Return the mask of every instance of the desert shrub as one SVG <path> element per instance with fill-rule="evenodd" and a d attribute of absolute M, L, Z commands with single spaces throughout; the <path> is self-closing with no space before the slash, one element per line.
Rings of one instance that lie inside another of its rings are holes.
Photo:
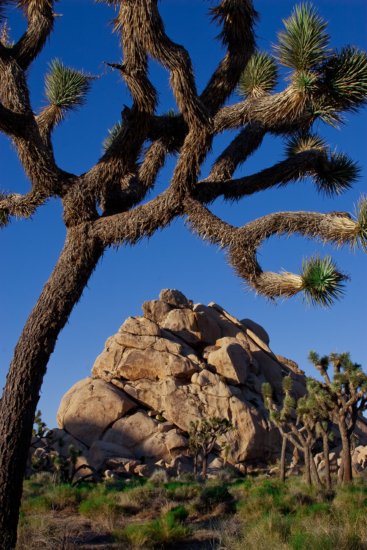
<path fill-rule="evenodd" d="M 70 507 L 77 508 L 79 504 L 87 494 L 87 489 L 83 488 L 73 487 L 68 484 L 59 484 L 61 485 L 56 485 L 46 490 L 44 494 L 45 498 L 49 501 L 51 509 L 57 510 L 61 510 Z"/>
<path fill-rule="evenodd" d="M 149 478 L 150 483 L 154 485 L 159 485 L 164 484 L 168 482 L 168 477 L 167 472 L 161 469 L 156 469 Z"/>
<path fill-rule="evenodd" d="M 196 483 L 192 483 L 172 482 L 173 483 L 164 484 L 167 492 L 167 498 L 172 500 L 179 501 L 187 501 L 191 500 L 196 497 L 197 497 L 201 489 L 200 485 Z"/>
<path fill-rule="evenodd" d="M 52 506 L 49 500 L 45 496 L 41 494 L 42 495 L 33 495 L 29 496 L 22 501 L 22 505 L 21 509 L 22 513 L 27 514 L 33 514 L 48 511 L 52 509 Z"/>
<path fill-rule="evenodd" d="M 111 495 L 101 494 L 102 495 L 92 496 L 82 502 L 79 507 L 79 513 L 83 516 L 87 517 L 97 523 L 109 530 L 114 528 L 119 517 L 123 512 L 123 508 L 113 499 Z"/>
<path fill-rule="evenodd" d="M 117 542 L 127 542 L 134 548 L 158 548 L 174 545 L 188 537 L 192 531 L 188 527 L 183 524 L 188 515 L 187 511 L 182 505 L 169 511 L 160 518 L 141 524 L 132 524 L 114 532 L 114 537 Z"/>
<path fill-rule="evenodd" d="M 226 504 L 229 511 L 234 501 L 233 497 L 228 490 L 227 486 L 224 484 L 215 484 L 213 485 L 208 485 L 203 488 L 197 499 L 195 503 L 195 507 L 198 511 L 211 512 L 214 508 L 220 504 Z"/>

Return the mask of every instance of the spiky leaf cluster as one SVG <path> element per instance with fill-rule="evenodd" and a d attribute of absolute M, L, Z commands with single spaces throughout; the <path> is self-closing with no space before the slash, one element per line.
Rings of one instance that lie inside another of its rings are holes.
<path fill-rule="evenodd" d="M 315 176 L 314 180 L 319 190 L 328 195 L 340 194 L 349 189 L 357 180 L 360 174 L 360 169 L 357 163 L 355 162 L 343 153 L 332 153 L 327 161 L 321 163 Z"/>
<path fill-rule="evenodd" d="M 112 128 L 108 130 L 108 136 L 104 139 L 103 143 L 103 147 L 104 151 L 106 151 L 120 134 L 122 129 L 122 124 L 121 122 L 117 122 Z"/>
<path fill-rule="evenodd" d="M 322 83 L 327 92 L 331 97 L 334 104 L 342 106 L 343 110 L 350 110 L 355 111 L 362 104 L 366 103 L 367 97 L 367 53 L 348 46 L 329 58 L 322 66 Z"/>
<path fill-rule="evenodd" d="M 284 21 L 285 30 L 278 33 L 278 43 L 275 48 L 279 61 L 285 66 L 301 71 L 307 70 L 320 64 L 324 59 L 327 52 L 329 37 L 326 31 L 327 24 L 317 13 L 311 4 L 305 3 L 295 7 L 290 17 Z"/>
<path fill-rule="evenodd" d="M 331 306 L 335 300 L 340 299 L 344 292 L 344 281 L 348 278 L 338 271 L 331 257 L 320 258 L 318 255 L 303 262 L 302 271 L 302 281 L 303 279 L 302 289 L 306 297 L 312 304 L 324 306 Z"/>
<path fill-rule="evenodd" d="M 242 96 L 254 95 L 255 96 L 269 92 L 276 86 L 277 80 L 277 68 L 276 63 L 273 57 L 265 52 L 256 52 L 250 59 L 240 78 L 237 91 Z"/>
<path fill-rule="evenodd" d="M 93 77 L 82 72 L 66 67 L 60 60 L 56 59 L 50 63 L 50 70 L 46 76 L 45 83 L 45 90 L 46 96 L 51 105 L 57 106 L 61 109 L 66 110 L 74 108 L 83 105 L 87 94 L 90 88 Z"/>
<path fill-rule="evenodd" d="M 289 138 L 286 142 L 286 155 L 289 157 L 294 156 L 300 153 L 311 150 L 316 150 L 322 152 L 327 152 L 327 145 L 325 141 L 321 137 L 316 134 L 306 133 L 297 133 Z"/>
<path fill-rule="evenodd" d="M 357 227 L 356 242 L 358 242 L 364 251 L 367 252 L 367 196 L 362 196 L 357 206 L 356 219 L 357 223 Z"/>

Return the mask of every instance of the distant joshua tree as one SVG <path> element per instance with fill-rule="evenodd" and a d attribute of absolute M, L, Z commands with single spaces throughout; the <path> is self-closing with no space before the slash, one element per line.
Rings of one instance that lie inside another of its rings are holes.
<path fill-rule="evenodd" d="M 320 357 L 315 351 L 311 351 L 309 355 L 310 360 L 323 377 L 324 383 L 313 382 L 313 399 L 324 416 L 337 425 L 340 433 L 342 445 L 342 466 L 341 478 L 344 483 L 349 483 L 352 479 L 351 439 L 359 417 L 367 407 L 367 376 L 363 371 L 360 365 L 351 361 L 349 353 L 332 353 L 327 356 Z M 333 374 L 331 378 L 327 370 L 331 362 L 333 369 Z"/>
<path fill-rule="evenodd" d="M 333 124 L 340 122 L 342 111 L 355 111 L 366 101 L 367 81 L 366 53 L 347 47 L 338 52 L 330 48 L 326 24 L 309 4 L 296 7 L 279 36 L 274 55 L 256 51 L 254 28 L 256 13 L 251 0 L 222 0 L 211 11 L 213 19 L 221 25 L 221 37 L 226 53 L 202 92 L 198 94 L 189 54 L 183 47 L 174 43 L 166 34 L 156 0 L 104 0 L 116 8 L 115 30 L 121 37 L 123 61 L 109 66 L 119 73 L 131 92 L 132 105 L 123 109 L 121 119 L 105 141 L 105 152 L 96 164 L 81 176 L 67 172 L 56 164 L 52 139 L 53 131 L 64 119 L 67 113 L 83 104 L 92 82 L 91 76 L 65 66 L 58 60 L 52 62 L 45 80 L 45 93 L 48 104 L 37 113 L 31 104 L 27 76 L 30 67 L 51 34 L 55 17 L 53 0 L 0 0 L 0 18 L 5 30 L 0 34 L 0 129 L 13 143 L 30 184 L 30 191 L 24 195 L 2 193 L 0 197 L 0 221 L 4 228 L 13 217 L 28 218 L 51 197 L 61 200 L 67 233 L 64 248 L 26 324 L 16 347 L 0 406 L 0 546 L 4 550 L 14 547 L 24 471 L 41 384 L 58 336 L 107 247 L 132 245 L 166 227 L 177 217 L 185 218 L 190 229 L 217 246 L 227 249 L 229 261 L 237 273 L 256 291 L 266 297 L 290 297 L 302 291 L 314 302 L 328 305 L 340 295 L 345 276 L 338 271 L 331 258 L 314 257 L 304 263 L 301 274 L 264 272 L 258 262 L 257 251 L 262 242 L 273 235 L 290 235 L 296 233 L 326 242 L 367 246 L 367 201 L 361 199 L 355 220 L 348 213 L 284 212 L 267 214 L 240 227 L 233 226 L 213 214 L 208 207 L 218 196 L 231 201 L 311 176 L 319 192 L 334 195 L 348 189 L 358 176 L 358 166 L 343 154 L 331 152 L 326 143 L 311 131 L 316 119 Z M 287 141 L 286 158 L 258 173 L 233 179 L 234 170 L 260 147 L 265 134 L 283 135 Z M 148 76 L 148 57 L 152 57 L 170 72 L 170 81 L 178 109 L 178 114 L 157 115 L 157 93 Z M 210 150 L 215 136 L 229 129 L 239 129 L 239 133 L 214 162 L 208 176 L 199 182 L 200 169 Z M 19 40 L 13 43 L 6 30 L 6 6 L 14 3 L 27 18 L 27 28 Z M 169 154 L 176 154 L 177 161 L 171 180 L 165 191 L 146 202 L 142 202 L 153 188 L 160 170 Z M 290 69 L 284 90 L 273 92 L 277 79 L 277 62 Z M 227 104 L 235 89 L 242 97 L 238 103 Z"/>
<path fill-rule="evenodd" d="M 208 456 L 212 451 L 217 443 L 219 438 L 227 433 L 232 429 L 232 425 L 229 420 L 224 418 L 214 417 L 200 421 L 190 421 L 189 438 L 189 451 L 193 457 L 194 461 L 194 474 L 198 475 L 198 470 L 199 460 L 201 463 L 201 474 L 203 479 L 206 479 L 207 473 Z"/>
<path fill-rule="evenodd" d="M 286 376 L 283 380 L 284 399 L 281 405 L 277 405 L 273 399 L 273 389 L 269 383 L 263 383 L 262 388 L 264 403 L 269 412 L 270 421 L 277 427 L 282 437 L 282 445 L 280 467 L 280 478 L 284 482 L 286 472 L 285 463 L 287 442 L 303 455 L 305 468 L 305 480 L 311 486 L 313 476 L 318 485 L 322 485 L 318 474 L 313 457 L 313 449 L 318 437 L 316 426 L 316 422 L 313 416 L 309 414 L 309 404 L 306 397 L 302 397 L 297 401 L 291 396 L 292 384 L 292 377 Z"/>

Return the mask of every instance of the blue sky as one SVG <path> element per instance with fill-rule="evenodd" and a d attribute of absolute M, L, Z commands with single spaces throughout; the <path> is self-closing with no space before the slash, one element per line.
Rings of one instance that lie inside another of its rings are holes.
<path fill-rule="evenodd" d="M 50 361 L 39 405 L 48 424 L 54 427 L 56 411 L 61 398 L 71 385 L 88 374 L 107 337 L 115 332 L 127 316 L 140 314 L 142 301 L 156 298 L 162 288 L 178 288 L 196 302 L 216 301 L 239 318 L 249 317 L 263 325 L 269 331 L 273 351 L 296 360 L 309 374 L 313 373 L 307 362 L 308 351 L 313 348 L 322 353 L 351 351 L 353 359 L 367 366 L 366 331 L 365 327 L 367 258 L 361 251 L 339 250 L 297 237 L 271 239 L 261 248 L 259 256 L 263 269 L 299 271 L 303 259 L 316 253 L 331 254 L 341 269 L 351 276 L 344 298 L 330 309 L 311 307 L 298 298 L 273 304 L 249 291 L 226 263 L 223 252 L 191 235 L 182 220 L 177 220 L 169 228 L 136 246 L 107 251 L 61 335 Z M 62 17 L 57 18 L 54 34 L 28 74 L 34 110 L 44 105 L 43 76 L 51 59 L 60 58 L 64 63 L 97 76 L 86 106 L 71 115 L 55 133 L 54 140 L 57 161 L 62 168 L 77 173 L 85 172 L 98 159 L 107 130 L 118 120 L 123 104 L 130 105 L 130 99 L 118 74 L 107 69 L 104 62 L 117 62 L 122 58 L 117 36 L 111 32 L 112 8 L 87 0 L 60 0 L 55 7 Z M 2 253 L 0 295 L 0 384 L 3 385 L 14 347 L 27 317 L 51 271 L 61 249 L 65 235 L 60 204 L 51 200 L 30 220 L 12 222 L 0 235 Z M 349 154 L 362 165 L 361 178 L 352 190 L 335 199 L 319 196 L 310 180 L 293 184 L 284 189 L 264 192 L 234 205 L 216 201 L 212 210 L 231 223 L 239 225 L 270 212 L 281 210 L 353 211 L 359 196 L 366 191 L 366 109 L 347 117 L 346 124 L 337 130 L 318 124 L 317 129 L 335 149 Z M 199 91 L 203 87 L 223 52 L 215 38 L 219 29 L 208 21 L 207 11 L 212 2 L 196 0 L 167 0 L 159 3 L 167 31 L 174 40 L 185 45 L 192 57 Z M 367 49 L 367 5 L 365 0 L 318 0 L 313 3 L 328 22 L 333 48 L 348 44 Z M 295 2 L 291 0 L 259 0 L 254 3 L 260 15 L 257 27 L 258 48 L 270 50 L 283 19 L 289 15 Z M 29 186 L 14 152 L 6 137 L 0 135 L 1 190 L 25 193 Z M 284 158 L 282 138 L 267 137 L 259 150 L 236 175 L 253 173 Z M 175 107 L 166 72 L 152 62 L 151 76 L 160 93 L 159 112 Z M 210 163 L 234 135 L 227 133 L 215 139 L 212 155 L 203 167 L 202 176 L 206 175 Z M 24 27 L 24 22 L 13 7 L 9 12 L 12 31 L 16 39 Z M 175 162 L 170 158 L 161 175 L 155 192 L 162 190 L 169 180 Z"/>

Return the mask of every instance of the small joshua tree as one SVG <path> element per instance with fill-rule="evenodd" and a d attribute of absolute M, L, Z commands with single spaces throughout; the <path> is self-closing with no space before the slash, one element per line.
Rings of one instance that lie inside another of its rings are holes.
<path fill-rule="evenodd" d="M 337 425 L 340 433 L 342 445 L 342 466 L 341 478 L 343 482 L 348 483 L 352 480 L 351 440 L 358 418 L 367 407 L 367 376 L 363 371 L 361 365 L 352 362 L 349 353 L 332 353 L 327 356 L 320 357 L 315 351 L 310 351 L 309 358 L 324 379 L 317 389 L 316 381 L 314 395 L 320 409 L 331 421 Z M 333 374 L 330 378 L 328 370 L 331 363 L 333 367 Z"/>
<path fill-rule="evenodd" d="M 317 439 L 316 430 L 316 426 L 314 420 L 307 415 L 308 408 L 304 398 L 300 398 L 297 403 L 291 394 L 292 384 L 292 377 L 288 376 L 283 379 L 284 398 L 281 406 L 276 405 L 273 399 L 273 391 L 270 383 L 263 383 L 262 388 L 263 396 L 265 405 L 269 412 L 270 421 L 278 428 L 282 438 L 282 445 L 280 469 L 280 477 L 284 482 L 285 476 L 285 459 L 286 443 L 288 442 L 299 451 L 300 451 L 304 458 L 305 468 L 305 478 L 308 484 L 312 485 L 312 474 L 317 483 L 321 484 L 312 454 L 313 447 Z"/>
<path fill-rule="evenodd" d="M 346 244 L 367 246 L 367 202 L 362 199 L 354 219 L 346 212 L 323 213 L 298 211 L 269 213 L 238 228 L 215 215 L 208 206 L 217 198 L 233 201 L 310 176 L 320 192 L 334 195 L 349 189 L 358 176 L 358 167 L 343 153 L 336 153 L 311 129 L 316 120 L 334 124 L 341 121 L 343 112 L 357 110 L 365 103 L 367 95 L 367 56 L 351 46 L 336 52 L 330 46 L 326 23 L 308 3 L 296 7 L 279 34 L 274 54 L 256 52 L 255 32 L 256 12 L 253 0 L 220 0 L 211 10 L 212 19 L 221 26 L 220 37 L 226 52 L 202 90 L 198 91 L 190 56 L 184 47 L 173 42 L 165 31 L 157 0 L 103 0 L 116 10 L 115 29 L 121 38 L 123 60 L 108 65 L 120 74 L 132 95 L 131 106 L 122 109 L 121 118 L 109 136 L 102 157 L 83 174 L 70 173 L 57 164 L 52 134 L 69 112 L 83 104 L 92 82 L 90 75 L 66 67 L 59 61 L 52 62 L 45 80 L 46 105 L 39 109 L 32 105 L 28 79 L 30 68 L 51 35 L 55 19 L 54 0 L 0 0 L 0 23 L 6 23 L 6 6 L 16 4 L 27 19 L 25 32 L 15 43 L 7 32 L 0 33 L 0 129 L 13 143 L 30 184 L 28 193 L 0 193 L 0 226 L 5 228 L 12 218 L 30 218 L 47 200 L 58 199 L 62 205 L 66 232 L 65 244 L 53 271 L 30 315 L 17 344 L 0 404 L 0 546 L 5 550 L 14 548 L 23 480 L 34 418 L 43 378 L 57 339 L 106 249 L 112 247 L 133 245 L 169 225 L 178 217 L 184 218 L 191 230 L 214 245 L 226 249 L 228 260 L 235 270 L 257 293 L 270 298 L 293 296 L 301 292 L 317 303 L 328 305 L 341 294 L 345 278 L 329 257 L 323 260 L 318 257 L 305 261 L 300 274 L 265 272 L 260 265 L 257 252 L 264 241 L 274 236 L 298 234 L 338 245 Z M 233 178 L 234 171 L 259 148 L 267 134 L 282 136 L 286 142 L 286 157 L 275 164 L 254 174 Z M 175 116 L 157 113 L 158 93 L 148 75 L 149 59 L 154 59 L 168 70 L 178 112 Z M 238 128 L 238 133 L 212 164 L 206 178 L 200 180 L 200 173 L 217 135 Z M 170 154 L 176 155 L 176 164 L 166 189 L 146 201 L 147 196 L 154 188 L 161 168 Z M 289 70 L 283 89 L 275 90 L 279 63 Z M 231 100 L 234 91 L 239 91 L 240 101 Z"/>
<path fill-rule="evenodd" d="M 219 438 L 227 433 L 232 429 L 232 425 L 230 421 L 224 418 L 212 417 L 212 418 L 190 422 L 189 437 L 189 451 L 193 457 L 194 463 L 194 474 L 198 475 L 198 465 L 200 461 L 202 469 L 201 474 L 202 478 L 206 480 L 207 472 L 207 463 L 209 454 L 214 448 Z"/>

